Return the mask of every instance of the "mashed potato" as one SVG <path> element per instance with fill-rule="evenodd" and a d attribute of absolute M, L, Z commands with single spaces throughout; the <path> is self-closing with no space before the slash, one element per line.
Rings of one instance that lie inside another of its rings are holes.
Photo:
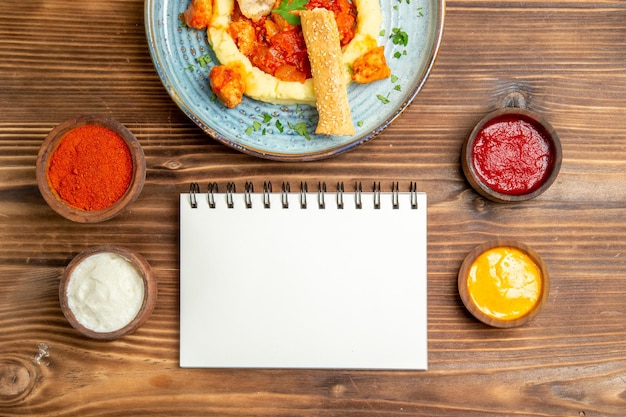
<path fill-rule="evenodd" d="M 302 83 L 295 81 L 283 81 L 253 66 L 249 59 L 239 51 L 228 31 L 235 0 L 214 0 L 212 22 L 207 31 L 208 40 L 212 47 L 220 64 L 230 64 L 241 63 L 245 69 L 246 95 L 254 99 L 277 104 L 294 104 L 299 103 L 315 105 L 315 100 L 312 78 Z M 359 57 L 370 50 L 377 47 L 376 39 L 379 34 L 382 22 L 382 14 L 380 9 L 379 0 L 352 0 L 357 10 L 357 26 L 354 38 L 343 50 L 342 60 L 344 64 L 344 76 L 346 84 L 351 82 L 350 66 Z"/>

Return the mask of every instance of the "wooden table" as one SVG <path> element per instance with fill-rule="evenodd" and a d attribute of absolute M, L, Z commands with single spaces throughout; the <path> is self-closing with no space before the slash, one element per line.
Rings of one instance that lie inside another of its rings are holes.
<path fill-rule="evenodd" d="M 141 0 L 75 1 L 56 0 L 0 2 L 0 376 L 0 415 L 77 415 L 346 416 L 626 416 L 626 76 L 626 3 L 618 0 L 492 1 L 460 0 L 448 1 L 445 32 L 437 63 L 423 90 L 405 113 L 376 139 L 346 154 L 319 162 L 284 163 L 258 159 L 229 149 L 202 133 L 172 102 L 154 70 L 145 39 L 143 5 Z M 190 182 L 204 179 L 243 185 L 246 181 L 346 181 L 416 182 L 429 196 L 428 292 L 430 369 L 424 372 L 317 370 L 193 370 L 178 367 L 178 193 L 187 190 Z M 147 181 L 142 194 L 129 211 L 108 222 L 90 225 L 72 223 L 55 214 L 42 199 L 35 182 L 35 157 L 46 134 L 61 121 L 82 113 L 105 113 L 124 123 L 139 138 L 147 158 Z M 533 201 L 507 206 L 482 199 L 467 185 L 459 165 L 461 144 L 476 122 L 514 92 L 522 93 L 529 108 L 544 115 L 559 132 L 565 157 L 556 184 Z M 59 310 L 58 282 L 65 265 L 80 251 L 99 244 L 123 245 L 139 252 L 151 263 L 159 284 L 159 301 L 149 321 L 136 334 L 111 342 L 88 341 L 71 328 Z M 456 273 L 466 253 L 477 244 L 496 237 L 519 239 L 537 249 L 548 265 L 552 279 L 551 294 L 543 313 L 525 327 L 509 330 L 490 329 L 470 317 L 457 296 Z"/>

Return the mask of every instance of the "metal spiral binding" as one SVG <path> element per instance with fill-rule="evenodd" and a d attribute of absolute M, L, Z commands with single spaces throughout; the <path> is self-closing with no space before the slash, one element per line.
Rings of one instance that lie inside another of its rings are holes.
<path fill-rule="evenodd" d="M 342 182 L 338 182 L 337 185 L 337 190 L 336 194 L 337 204 L 338 209 L 343 209 L 344 207 L 343 199 L 344 187 L 344 183 Z"/>
<path fill-rule="evenodd" d="M 253 202 L 254 186 L 253 182 L 247 181 L 245 185 L 244 196 L 244 204 L 247 209 L 252 208 Z M 209 208 L 216 208 L 216 195 L 219 191 L 217 182 L 208 183 L 208 191 L 207 195 Z M 271 208 L 272 183 L 266 180 L 263 184 L 263 207 L 267 209 Z M 301 209 L 306 209 L 308 205 L 307 198 L 309 184 L 305 181 L 300 181 L 299 202 Z M 198 207 L 197 197 L 201 190 L 197 182 L 191 182 L 189 190 L 190 205 L 193 209 Z M 398 182 L 393 182 L 391 188 L 391 200 L 393 209 L 400 209 L 400 188 Z M 326 182 L 318 182 L 317 198 L 319 209 L 326 209 L 325 196 L 327 190 Z M 373 182 L 373 209 L 381 209 L 381 182 Z M 289 182 L 283 182 L 281 189 L 281 204 L 284 209 L 289 209 L 289 196 L 291 189 Z M 228 208 L 234 208 L 234 195 L 236 191 L 236 184 L 228 181 L 226 192 L 226 203 Z M 418 191 L 416 182 L 410 182 L 409 189 L 411 209 L 418 209 Z M 345 188 L 343 182 L 337 182 L 336 191 L 336 201 L 338 209 L 344 209 L 344 198 Z M 354 189 L 355 197 L 355 209 L 362 209 L 362 194 L 363 190 L 362 183 L 355 181 Z"/>
<path fill-rule="evenodd" d="M 226 197 L 227 207 L 230 208 L 234 208 L 233 195 L 236 191 L 236 186 L 234 182 L 230 182 L 227 184 Z"/>
<path fill-rule="evenodd" d="M 414 209 L 418 209 L 417 189 L 417 185 L 415 182 L 411 182 L 410 185 L 409 190 L 410 194 L 411 208 Z"/>
<path fill-rule="evenodd" d="M 325 209 L 325 199 L 324 195 L 326 191 L 326 184 L 324 183 L 318 182 L 318 205 L 320 209 Z"/>
<path fill-rule="evenodd" d="M 199 184 L 194 182 L 190 184 L 189 197 L 190 195 L 190 203 L 192 208 L 197 208 L 197 195 L 200 191 L 200 189 Z"/>
<path fill-rule="evenodd" d="M 271 182 L 264 182 L 263 191 L 263 202 L 264 208 L 268 209 L 271 207 L 270 200 L 270 194 L 272 191 L 272 186 Z"/>
<path fill-rule="evenodd" d="M 355 182 L 355 205 L 356 209 L 362 209 L 362 183 L 360 182 Z"/>
<path fill-rule="evenodd" d="M 380 209 L 380 197 L 381 193 L 380 182 L 376 183 L 375 181 L 373 186 L 374 202 L 374 209 Z"/>
<path fill-rule="evenodd" d="M 252 201 L 251 194 L 254 193 L 254 187 L 252 182 L 246 182 L 245 184 L 244 197 L 245 207 L 248 209 L 252 208 Z"/>
<path fill-rule="evenodd" d="M 308 191 L 308 186 L 306 182 L 301 182 L 300 185 L 300 206 L 303 210 L 307 208 L 307 199 L 306 194 Z"/>
<path fill-rule="evenodd" d="M 218 184 L 215 182 L 211 183 L 209 183 L 208 188 L 208 203 L 210 208 L 214 208 L 216 207 L 215 200 L 215 194 L 218 193 Z"/>
<path fill-rule="evenodd" d="M 290 191 L 290 184 L 287 182 L 283 182 L 282 184 L 281 197 L 282 207 L 285 209 L 289 208 L 288 194 Z"/>
<path fill-rule="evenodd" d="M 396 183 L 392 183 L 392 205 L 393 209 L 399 209 L 399 186 L 398 182 L 394 182 Z"/>

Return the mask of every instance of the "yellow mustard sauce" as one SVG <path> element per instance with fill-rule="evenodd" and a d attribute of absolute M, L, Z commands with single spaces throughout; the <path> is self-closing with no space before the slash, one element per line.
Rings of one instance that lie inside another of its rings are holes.
<path fill-rule="evenodd" d="M 490 249 L 478 256 L 471 266 L 467 283 L 468 293 L 475 306 L 485 314 L 492 318 L 505 321 L 518 319 L 531 312 L 538 302 L 542 291 L 543 281 L 541 270 L 529 255 L 523 251 L 513 247 L 503 246 Z"/>

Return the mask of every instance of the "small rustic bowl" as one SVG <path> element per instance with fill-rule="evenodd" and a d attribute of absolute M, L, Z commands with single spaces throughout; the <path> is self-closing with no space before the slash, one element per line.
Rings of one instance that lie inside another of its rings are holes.
<path fill-rule="evenodd" d="M 468 311 L 478 320 L 490 326 L 500 328 L 508 328 L 517 327 L 525 324 L 537 316 L 543 308 L 547 300 L 550 289 L 550 279 L 546 264 L 539 255 L 539 254 L 526 244 L 513 240 L 493 240 L 480 245 L 471 250 L 464 260 L 459 270 L 458 277 L 458 290 L 462 301 Z M 486 251 L 497 247 L 511 247 L 519 249 L 530 257 L 538 267 L 541 272 L 542 284 L 542 289 L 538 299 L 533 308 L 524 315 L 516 319 L 509 320 L 499 319 L 493 317 L 486 314 L 479 309 L 472 300 L 467 285 L 470 269 L 476 258 Z"/>
<path fill-rule="evenodd" d="M 133 134 L 124 126 L 117 121 L 107 116 L 85 115 L 65 121 L 52 130 L 41 145 L 37 158 L 36 167 L 37 184 L 44 199 L 52 209 L 62 216 L 70 220 L 81 223 L 93 223 L 108 220 L 122 212 L 135 201 L 143 189 L 146 173 L 146 166 L 144 153 L 139 143 Z M 109 129 L 117 133 L 124 140 L 130 151 L 133 165 L 133 172 L 130 184 L 124 195 L 112 205 L 100 210 L 82 210 L 70 205 L 62 199 L 49 183 L 47 174 L 49 167 L 50 158 L 64 137 L 70 130 L 85 125 L 98 125 Z"/>
<path fill-rule="evenodd" d="M 61 309 L 64 315 L 72 327 L 85 336 L 93 339 L 102 340 L 113 340 L 132 333 L 136 331 L 150 316 L 156 303 L 157 295 L 157 284 L 149 264 L 141 255 L 122 247 L 104 245 L 91 248 L 79 254 L 69 263 L 64 272 L 61 279 L 59 289 L 59 297 Z M 113 253 L 119 255 L 127 260 L 137 268 L 142 278 L 144 286 L 144 295 L 142 304 L 136 316 L 126 325 L 120 329 L 109 332 L 101 332 L 95 331 L 81 324 L 77 319 L 69 304 L 67 290 L 71 276 L 76 267 L 83 261 L 89 257 L 99 253 Z"/>
<path fill-rule="evenodd" d="M 502 203 L 517 202 L 532 199 L 543 193 L 553 184 L 559 173 L 562 161 L 562 150 L 560 140 L 555 130 L 544 118 L 533 112 L 523 108 L 508 107 L 488 113 L 474 128 L 469 136 L 464 142 L 461 155 L 461 163 L 464 174 L 472 188 L 480 195 L 492 201 Z M 483 182 L 477 173 L 473 163 L 473 151 L 475 142 L 478 135 L 491 121 L 502 116 L 511 116 L 530 123 L 546 138 L 551 150 L 552 158 L 547 174 L 540 185 L 526 193 L 517 195 L 499 192 Z"/>

